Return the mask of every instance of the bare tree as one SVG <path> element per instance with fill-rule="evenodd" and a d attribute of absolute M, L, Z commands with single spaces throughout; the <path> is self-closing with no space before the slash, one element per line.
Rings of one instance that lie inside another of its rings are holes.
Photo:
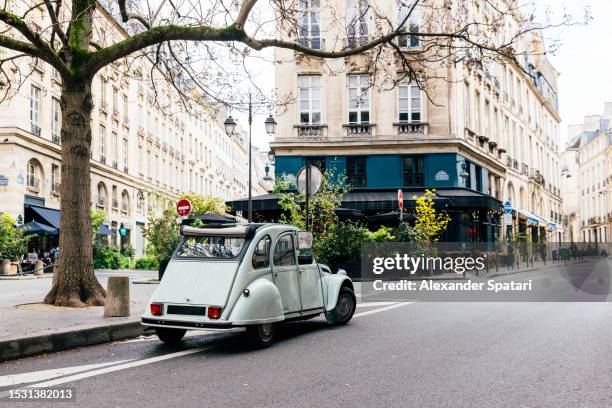
<path fill-rule="evenodd" d="M 161 80 L 170 81 L 180 95 L 185 106 L 195 107 L 213 103 L 227 104 L 228 100 L 221 90 L 231 88 L 238 70 L 247 59 L 257 57 L 266 48 L 292 49 L 297 57 L 304 56 L 325 62 L 329 59 L 366 55 L 365 69 L 385 71 L 391 87 L 405 76 L 415 79 L 422 78 L 428 65 L 439 62 L 455 62 L 469 57 L 479 64 L 502 59 L 523 67 L 518 56 L 544 51 L 518 47 L 521 36 L 543 29 L 530 23 L 529 19 L 517 20 L 515 1 L 489 0 L 477 2 L 489 8 L 487 21 L 473 21 L 465 5 L 473 2 L 444 0 L 401 0 L 397 3 L 404 10 L 397 20 L 384 11 L 395 7 L 395 0 L 375 1 L 354 0 L 361 4 L 357 14 L 344 18 L 345 10 L 334 10 L 332 15 L 338 16 L 319 29 L 324 31 L 339 28 L 336 40 L 324 46 L 304 40 L 303 23 L 309 6 L 334 7 L 325 0 L 207 0 L 153 0 L 147 3 L 124 0 L 106 0 L 103 5 L 95 0 L 2 0 L 3 8 L 0 12 L 0 46 L 13 51 L 0 55 L 0 85 L 5 97 L 10 97 L 29 75 L 17 61 L 23 58 L 51 65 L 61 76 L 61 112 L 62 165 L 60 245 L 61 251 L 56 282 L 45 299 L 46 303 L 65 306 L 102 305 L 105 300 L 105 292 L 96 279 L 93 271 L 90 217 L 90 168 L 92 96 L 92 82 L 96 73 L 111 64 L 121 63 L 124 75 L 132 75 L 131 65 L 135 56 L 149 59 Z M 407 36 L 422 41 L 419 50 L 406 53 L 397 44 Z M 115 9 L 124 28 L 120 37 L 111 35 L 112 27 L 109 9 Z M 365 14 L 372 21 L 370 33 L 364 33 L 357 25 Z M 410 18 L 419 6 L 424 17 L 420 25 L 410 25 Z M 512 36 L 503 36 L 501 30 L 511 19 L 516 27 Z M 243 62 L 228 68 L 219 54 Z M 359 35 L 357 42 L 350 38 Z M 142 77 L 142 71 L 133 74 Z"/>

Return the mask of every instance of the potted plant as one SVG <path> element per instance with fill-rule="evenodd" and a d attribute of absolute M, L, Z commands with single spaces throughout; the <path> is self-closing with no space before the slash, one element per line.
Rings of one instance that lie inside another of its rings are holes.
<path fill-rule="evenodd" d="M 27 243 L 30 237 L 25 237 L 23 231 L 15 227 L 15 220 L 5 214 L 0 214 L 0 252 L 1 268 L 0 273 L 4 275 L 16 275 L 19 271 L 19 265 L 18 261 L 20 257 L 26 250 Z"/>

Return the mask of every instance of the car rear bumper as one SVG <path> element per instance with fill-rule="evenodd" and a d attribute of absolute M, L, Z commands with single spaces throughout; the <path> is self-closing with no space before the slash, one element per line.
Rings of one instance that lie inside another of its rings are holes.
<path fill-rule="evenodd" d="M 147 318 L 143 317 L 141 320 L 143 325 L 151 327 L 164 327 L 168 328 L 189 329 L 229 329 L 235 327 L 231 322 L 206 322 L 184 321 L 171 320 L 154 318 Z"/>

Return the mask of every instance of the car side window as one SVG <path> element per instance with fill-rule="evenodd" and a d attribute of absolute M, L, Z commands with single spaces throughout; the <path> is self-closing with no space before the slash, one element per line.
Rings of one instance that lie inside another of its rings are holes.
<path fill-rule="evenodd" d="M 269 267 L 269 259 L 271 243 L 271 238 L 267 235 L 260 239 L 255 248 L 253 254 L 252 261 L 252 265 L 254 269 L 261 269 Z"/>
<path fill-rule="evenodd" d="M 294 247 L 293 238 L 292 234 L 287 234 L 280 237 L 277 242 L 274 249 L 273 258 L 273 262 L 275 266 L 281 266 L 294 265 L 296 264 L 295 257 L 295 252 Z"/>

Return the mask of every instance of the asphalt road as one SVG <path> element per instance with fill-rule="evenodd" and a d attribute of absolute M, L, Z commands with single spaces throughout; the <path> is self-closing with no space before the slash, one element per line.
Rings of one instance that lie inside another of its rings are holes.
<path fill-rule="evenodd" d="M 401 303 L 361 303 L 354 319 L 346 327 L 329 328 L 323 319 L 285 324 L 275 345 L 267 349 L 253 350 L 244 343 L 240 332 L 222 332 L 210 335 L 190 335 L 180 348 L 169 348 L 153 337 L 92 347 L 0 364 L 0 392 L 16 387 L 37 386 L 72 387 L 76 394 L 76 402 L 19 404 L 0 400 L 0 406 L 173 407 L 421 407 L 612 407 L 612 303 L 467 303 L 405 302 Z"/>

